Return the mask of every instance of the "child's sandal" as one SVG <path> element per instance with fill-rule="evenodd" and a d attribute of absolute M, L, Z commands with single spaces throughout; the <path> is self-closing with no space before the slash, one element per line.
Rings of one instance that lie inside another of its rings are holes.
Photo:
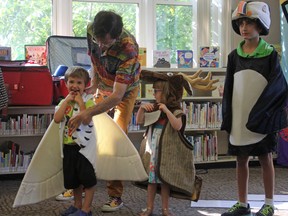
<path fill-rule="evenodd" d="M 173 214 L 169 213 L 169 210 L 165 208 L 166 209 L 162 209 L 162 216 L 173 216 Z"/>
<path fill-rule="evenodd" d="M 153 210 L 151 208 L 147 207 L 146 210 L 140 213 L 139 216 L 152 216 Z"/>

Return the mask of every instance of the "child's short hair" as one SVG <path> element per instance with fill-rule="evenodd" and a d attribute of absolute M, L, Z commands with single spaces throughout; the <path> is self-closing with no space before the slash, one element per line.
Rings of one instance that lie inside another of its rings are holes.
<path fill-rule="evenodd" d="M 235 22 L 235 23 L 238 27 L 239 28 L 241 24 L 245 21 L 247 23 L 255 23 L 258 29 L 260 29 L 259 34 L 262 34 L 260 33 L 266 30 L 264 29 L 262 24 L 260 23 L 259 19 L 253 18 L 242 17 L 242 18 L 237 19 Z"/>
<path fill-rule="evenodd" d="M 73 77 L 82 78 L 84 80 L 85 86 L 87 86 L 90 79 L 88 71 L 82 67 L 76 66 L 72 66 L 74 67 L 69 67 L 65 73 L 64 79 L 65 77 L 65 82 L 67 83 L 69 77 Z"/>

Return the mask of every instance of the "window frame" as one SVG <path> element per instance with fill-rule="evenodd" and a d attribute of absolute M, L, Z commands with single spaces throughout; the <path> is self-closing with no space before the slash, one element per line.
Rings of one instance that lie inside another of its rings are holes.
<path fill-rule="evenodd" d="M 196 55 L 194 59 L 198 60 L 198 52 L 199 46 L 205 44 L 210 45 L 210 21 L 211 11 L 210 5 L 213 0 L 192 0 L 195 2 L 178 2 L 174 0 L 108 0 L 112 3 L 135 3 L 139 5 L 138 24 L 136 28 L 136 36 L 139 46 L 147 48 L 147 66 L 152 68 L 152 52 L 156 45 L 156 15 L 155 10 L 156 4 L 183 5 L 190 5 L 197 2 L 196 7 L 193 7 L 194 12 L 197 17 L 196 30 L 195 28 L 196 33 L 192 35 L 194 43 L 192 49 Z M 52 21 L 52 35 L 60 35 L 73 36 L 72 25 L 72 1 L 93 2 L 101 2 L 106 3 L 109 1 L 99 0 L 52 0 L 53 2 L 52 12 L 53 16 Z M 221 35 L 219 41 L 221 50 L 220 51 L 220 67 L 226 66 L 226 57 L 231 50 L 231 38 L 232 34 L 231 27 L 231 2 L 229 1 L 222 0 L 222 24 Z M 199 30 L 198 26 L 202 26 L 202 31 Z M 205 10 L 205 13 L 200 12 Z"/>

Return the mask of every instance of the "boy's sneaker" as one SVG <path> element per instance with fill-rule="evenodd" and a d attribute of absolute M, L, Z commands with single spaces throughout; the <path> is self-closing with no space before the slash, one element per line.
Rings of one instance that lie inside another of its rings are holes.
<path fill-rule="evenodd" d="M 91 211 L 88 213 L 85 212 L 80 209 L 77 210 L 77 211 L 71 214 L 68 215 L 71 216 L 92 216 L 92 212 Z"/>
<path fill-rule="evenodd" d="M 69 201 L 74 199 L 73 189 L 69 189 L 62 193 L 55 197 L 57 198 L 54 198 L 58 201 Z M 82 195 L 83 199 L 85 196 L 85 192 L 83 192 Z"/>
<path fill-rule="evenodd" d="M 62 193 L 55 197 L 57 198 L 54 198 L 58 201 L 69 201 L 74 199 L 73 190 L 74 189 L 69 189 Z"/>
<path fill-rule="evenodd" d="M 77 208 L 72 205 L 70 207 L 63 212 L 62 211 L 61 216 L 67 216 L 72 214 L 78 211 L 78 208 Z"/>
<path fill-rule="evenodd" d="M 264 204 L 261 208 L 255 215 L 258 216 L 273 216 L 274 214 L 274 210 L 273 206 Z"/>
<path fill-rule="evenodd" d="M 110 196 L 108 201 L 102 206 L 101 211 L 105 212 L 109 212 L 116 211 L 122 207 L 123 207 L 123 203 L 121 197 L 116 197 Z"/>
<path fill-rule="evenodd" d="M 242 206 L 241 206 L 239 202 L 238 202 L 232 206 L 228 211 L 220 215 L 223 216 L 249 216 L 251 215 L 251 211 L 249 203 L 247 207 L 248 208 L 246 208 Z"/>

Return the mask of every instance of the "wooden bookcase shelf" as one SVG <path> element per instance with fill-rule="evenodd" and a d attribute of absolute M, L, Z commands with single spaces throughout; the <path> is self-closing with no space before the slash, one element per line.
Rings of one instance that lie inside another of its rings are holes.
<path fill-rule="evenodd" d="M 14 143 L 19 145 L 19 149 L 17 153 L 16 150 L 11 150 L 11 152 L 1 152 L 0 175 L 11 174 L 16 174 L 25 173 L 26 170 L 36 148 L 52 119 L 54 112 L 55 106 L 8 106 L 8 122 L 2 121 L 0 127 L 0 145 L 3 145 L 8 142 Z M 24 153 L 19 155 L 19 150 Z"/>
<path fill-rule="evenodd" d="M 35 150 L 43 135 L 47 127 L 36 132 L 30 131 L 26 133 L 22 131 L 21 132 L 17 131 L 3 132 L 3 124 L 1 124 L 0 131 L 0 144 L 9 140 L 18 144 L 21 146 L 21 150 L 25 152 L 31 152 Z M 224 156 L 218 156 L 219 155 L 225 155 L 227 151 L 227 135 L 224 131 L 220 131 L 219 127 L 211 128 L 195 128 L 187 127 L 186 132 L 187 136 L 191 136 L 199 134 L 213 134 L 217 137 L 217 159 L 204 161 L 196 161 L 195 164 L 212 164 L 224 162 L 234 161 L 236 158 Z M 52 105 L 50 106 L 10 106 L 8 109 L 8 116 L 18 120 L 25 116 L 35 116 L 36 119 L 44 115 L 47 115 L 52 117 L 56 107 Z M 191 96 L 183 97 L 183 101 L 187 103 L 191 102 L 196 103 L 202 103 L 209 102 L 214 103 L 221 102 L 222 98 L 219 96 L 205 95 L 197 94 L 197 96 Z M 133 125 L 129 131 L 128 136 L 137 149 L 139 149 L 142 138 L 146 128 L 133 127 Z M 191 74 L 195 73 L 199 68 L 190 68 L 192 69 L 185 68 L 181 69 L 175 68 L 142 68 L 145 69 L 160 72 L 171 72 L 175 73 L 180 72 Z M 0 167 L 0 175 L 7 174 L 15 174 L 24 173 L 26 169 L 21 167 L 17 169 L 12 167 Z M 217 75 L 225 76 L 226 70 L 225 68 L 201 68 L 204 75 L 211 71 L 213 76 Z M 150 101 L 154 98 L 145 98 L 145 96 L 137 99 L 138 104 L 144 101 Z M 140 105 L 135 105 L 135 115 Z M 141 90 L 144 84 L 141 84 Z"/>
<path fill-rule="evenodd" d="M 195 160 L 195 164 L 202 163 L 200 164 L 218 163 L 222 162 L 231 161 L 231 159 L 226 157 L 218 157 L 218 155 L 225 155 L 227 152 L 227 136 L 226 132 L 220 130 L 220 126 L 221 122 L 218 122 L 218 126 L 202 127 L 204 126 L 198 127 L 194 125 L 188 125 L 189 118 L 187 112 L 187 118 L 186 135 L 191 137 L 195 136 L 208 134 L 216 137 L 216 146 L 214 150 L 216 155 L 211 158 L 215 158 L 212 160 L 205 157 L 202 162 L 200 157 Z M 162 73 L 169 73 L 167 72 L 175 73 L 179 73 L 179 72 L 191 75 L 197 71 L 202 70 L 200 76 L 205 77 L 210 71 L 212 74 L 212 78 L 216 79 L 220 76 L 225 79 L 226 72 L 226 68 L 148 68 L 144 67 L 143 70 L 147 70 Z M 185 95 L 183 98 L 183 104 L 190 105 L 190 101 L 194 104 L 200 104 L 207 103 L 207 107 L 210 104 L 222 104 L 222 98 L 221 96 L 211 92 L 204 92 L 193 90 L 194 96 Z M 138 105 L 135 106 L 134 118 L 141 102 L 148 102 L 154 100 L 153 96 L 146 88 L 147 83 L 143 82 L 140 87 L 141 87 L 141 94 L 138 99 Z M 131 139 L 133 138 L 133 142 L 136 147 L 139 148 L 143 134 L 145 129 L 139 131 L 140 134 L 137 140 L 137 131 L 128 132 Z M 222 109 L 220 106 L 218 110 Z M 184 106 L 181 107 L 185 110 Z M 149 87 L 151 89 L 151 83 Z M 148 94 L 148 97 L 145 95 Z"/>

